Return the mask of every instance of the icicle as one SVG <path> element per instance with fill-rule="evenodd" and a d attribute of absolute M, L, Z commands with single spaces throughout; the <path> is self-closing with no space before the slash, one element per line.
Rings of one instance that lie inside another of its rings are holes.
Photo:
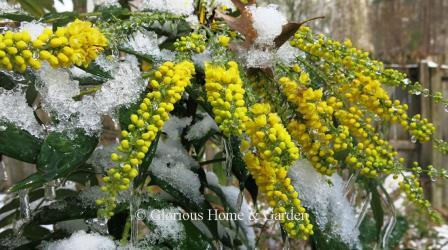
<path fill-rule="evenodd" d="M 4 161 L 3 162 L 2 157 L 0 154 L 0 179 L 1 181 L 5 181 L 5 183 L 8 179 L 8 175 L 6 167 Z"/>
<path fill-rule="evenodd" d="M 56 182 L 54 181 L 50 181 L 45 187 L 45 199 L 49 201 L 54 200 L 56 197 Z"/>
<path fill-rule="evenodd" d="M 29 191 L 28 189 L 24 189 L 19 191 L 20 209 L 20 213 L 21 219 L 25 220 L 29 220 L 31 217 L 31 213 L 29 199 Z"/>
<path fill-rule="evenodd" d="M 223 139 L 223 146 L 224 146 L 226 161 L 225 159 L 226 170 L 227 176 L 231 176 L 232 169 L 233 153 L 232 148 L 232 144 L 230 140 L 228 141 L 225 139 Z"/>
<path fill-rule="evenodd" d="M 388 249 L 388 245 L 389 239 L 391 235 L 396 224 L 396 213 L 394 205 L 392 200 L 382 185 L 381 187 L 382 199 L 385 204 L 389 209 L 391 214 L 388 222 L 386 227 L 384 229 L 383 236 L 380 240 L 380 244 L 382 249 Z"/>
<path fill-rule="evenodd" d="M 236 206 L 236 211 L 237 209 L 236 213 L 240 213 L 242 205 L 244 198 L 243 200 L 244 196 L 244 192 L 243 190 L 239 190 L 241 191 L 239 192 L 237 201 Z"/>
<path fill-rule="evenodd" d="M 358 219 L 356 224 L 356 228 L 360 228 L 359 227 L 364 219 L 367 213 L 372 196 L 372 195 L 370 192 L 369 195 L 367 199 L 365 201 L 359 214 Z"/>
<path fill-rule="evenodd" d="M 134 247 L 138 245 L 138 219 L 136 215 L 140 205 L 140 200 L 138 196 L 138 193 L 134 193 L 136 192 L 133 187 L 132 183 L 131 182 L 130 188 L 131 192 L 130 203 L 130 207 L 131 227 L 131 234 L 130 238 L 131 246 L 135 246 Z"/>

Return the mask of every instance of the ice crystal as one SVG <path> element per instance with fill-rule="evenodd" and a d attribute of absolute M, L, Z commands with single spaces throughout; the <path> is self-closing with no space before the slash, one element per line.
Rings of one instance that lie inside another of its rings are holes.
<path fill-rule="evenodd" d="M 358 237 L 359 235 L 359 230 L 356 226 L 357 222 L 357 217 L 351 205 L 344 195 L 344 189 L 345 183 L 341 177 L 337 174 L 331 176 L 331 185 L 327 182 L 326 178 L 317 172 L 308 161 L 300 160 L 290 169 L 288 174 L 305 207 L 309 208 L 314 214 L 316 218 L 318 227 L 322 230 L 330 228 L 331 233 L 339 237 L 344 242 L 353 247 L 358 247 L 359 243 Z"/>
<path fill-rule="evenodd" d="M 29 132 L 31 134 L 36 137 L 41 138 L 45 135 L 42 128 L 37 121 L 33 113 L 33 109 L 28 106 L 24 94 L 20 90 L 16 89 L 10 90 L 6 90 L 0 87 L 0 125 L 2 120 L 8 122 L 15 124 L 19 128 Z"/>

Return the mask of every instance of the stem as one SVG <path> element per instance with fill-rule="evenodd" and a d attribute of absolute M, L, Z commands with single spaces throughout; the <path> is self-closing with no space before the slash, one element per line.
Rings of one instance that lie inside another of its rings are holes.
<path fill-rule="evenodd" d="M 126 221 L 126 223 L 123 231 L 121 241 L 120 239 L 120 244 L 124 246 L 125 245 L 128 243 L 128 239 L 131 227 L 131 221 L 129 217 L 128 218 Z"/>
<path fill-rule="evenodd" d="M 199 163 L 200 166 L 202 166 L 218 162 L 221 162 L 226 160 L 226 158 L 217 158 L 219 159 L 215 159 L 204 161 Z"/>

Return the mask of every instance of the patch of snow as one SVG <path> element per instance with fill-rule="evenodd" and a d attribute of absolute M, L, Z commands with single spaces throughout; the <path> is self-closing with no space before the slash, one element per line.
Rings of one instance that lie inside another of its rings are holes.
<path fill-rule="evenodd" d="M 270 5 L 263 7 L 257 7 L 253 5 L 247 7 L 250 12 L 251 12 L 253 21 L 253 26 L 257 33 L 256 43 L 263 44 L 271 45 L 276 37 L 281 34 L 283 26 L 287 23 L 287 19 L 278 9 L 277 5 L 270 4 Z"/>
<path fill-rule="evenodd" d="M 206 171 L 206 179 L 208 184 L 212 186 L 219 187 L 220 187 L 219 180 L 215 173 L 213 172 L 208 171 L 207 173 Z"/>
<path fill-rule="evenodd" d="M 206 113 L 199 113 L 201 114 L 203 118 L 199 121 L 198 121 L 190 127 L 185 137 L 189 140 L 193 140 L 198 139 L 202 137 L 211 131 L 219 131 L 219 129 L 216 123 L 210 115 Z"/>
<path fill-rule="evenodd" d="M 149 215 L 147 217 L 147 221 L 155 225 L 155 228 L 146 238 L 149 242 L 154 241 L 170 241 L 179 242 L 185 238 L 185 229 L 181 221 L 176 214 L 180 214 L 182 212 L 177 208 L 171 207 L 173 208 L 157 209 L 153 209 L 149 211 Z"/>
<path fill-rule="evenodd" d="M 48 24 L 41 23 L 36 21 L 31 21 L 33 22 L 21 22 L 20 30 L 28 32 L 34 41 L 40 34 L 42 34 L 45 28 L 50 27 Z"/>
<path fill-rule="evenodd" d="M 140 9 L 147 10 L 152 10 L 156 11 L 167 12 L 177 15 L 189 15 L 193 14 L 194 10 L 194 0 L 144 0 L 142 5 Z"/>
<path fill-rule="evenodd" d="M 113 250 L 117 248 L 117 247 L 113 240 L 107 237 L 94 233 L 89 234 L 84 231 L 78 231 L 70 236 L 70 237 L 66 239 L 53 242 L 49 242 L 43 243 L 42 249 L 49 250 L 77 250 L 81 249 L 86 250 Z"/>
<path fill-rule="evenodd" d="M 79 82 L 71 80 L 68 71 L 61 69 L 52 69 L 46 63 L 39 73 L 40 83 L 36 86 L 43 98 L 43 109 L 56 115 L 59 122 L 56 126 L 50 129 L 57 131 L 74 128 L 82 128 L 89 134 L 96 134 L 101 130 L 102 124 L 102 115 L 109 115 L 113 117 L 117 107 L 130 105 L 135 102 L 145 87 L 144 81 L 140 78 L 138 64 L 131 58 L 124 62 L 111 63 L 110 67 L 113 74 L 113 78 L 103 84 L 94 96 L 89 95 L 83 96 L 82 101 L 76 101 L 72 98 L 80 94 Z"/>
<path fill-rule="evenodd" d="M 195 203 L 199 204 L 203 202 L 204 198 L 200 191 L 200 183 L 198 175 L 190 170 L 199 167 L 198 163 L 190 156 L 183 146 L 180 140 L 180 136 L 184 128 L 191 123 L 191 118 L 179 118 L 174 116 L 163 126 L 163 131 L 168 134 L 168 138 L 160 138 L 158 143 L 155 157 L 151 165 L 150 169 L 153 174 L 172 185 Z"/>
<path fill-rule="evenodd" d="M 119 7 L 121 6 L 118 0 L 94 0 L 94 4 L 95 6 L 108 7 Z"/>
<path fill-rule="evenodd" d="M 286 42 L 278 49 L 276 55 L 279 60 L 285 64 L 290 65 L 291 63 L 295 61 L 295 60 L 302 52 L 296 48 L 291 46 L 289 42 Z"/>
<path fill-rule="evenodd" d="M 32 108 L 27 105 L 26 99 L 24 94 L 20 90 L 16 89 L 10 90 L 6 90 L 0 87 L 0 124 L 2 120 L 8 122 L 15 124 L 19 128 L 24 130 L 28 132 L 34 136 L 39 138 L 43 138 L 44 134 L 43 128 L 37 121 L 34 115 Z"/>
<path fill-rule="evenodd" d="M 13 4 L 9 2 L 11 1 L 1 0 L 0 1 L 0 13 L 4 13 L 15 12 L 22 10 L 20 9 L 20 5 L 17 3 Z"/>
<path fill-rule="evenodd" d="M 253 47 L 244 54 L 243 53 L 243 58 L 246 62 L 246 66 L 250 68 L 268 68 L 272 66 L 274 58 L 274 54 L 271 50 L 267 49 L 261 49 Z"/>
<path fill-rule="evenodd" d="M 352 247 L 359 248 L 359 230 L 356 226 L 357 222 L 357 217 L 352 206 L 344 195 L 344 191 L 345 183 L 339 175 L 335 174 L 330 178 L 332 185 L 328 183 L 326 178 L 315 170 L 307 160 L 299 160 L 290 169 L 288 175 L 291 179 L 293 185 L 298 193 L 301 200 L 304 206 L 309 209 L 315 214 L 317 226 L 322 230 L 329 228 L 332 234 L 339 236 L 342 241 L 348 244 Z"/>

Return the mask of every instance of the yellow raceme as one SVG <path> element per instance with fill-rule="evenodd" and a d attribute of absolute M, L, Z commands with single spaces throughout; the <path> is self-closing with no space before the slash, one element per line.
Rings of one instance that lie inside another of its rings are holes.
<path fill-rule="evenodd" d="M 266 195 L 269 205 L 273 208 L 275 213 L 281 217 L 281 221 L 286 231 L 293 237 L 300 237 L 304 239 L 313 234 L 313 226 L 310 224 L 309 217 L 305 210 L 301 205 L 298 194 L 292 185 L 290 180 L 287 176 L 288 167 L 299 158 L 299 150 L 291 139 L 280 118 L 276 113 L 272 113 L 269 104 L 255 104 L 250 109 L 249 115 L 250 117 L 246 122 L 246 132 L 249 138 L 242 141 L 241 149 L 244 154 L 244 159 L 249 171 L 253 176 L 260 191 Z M 302 214 L 305 220 L 296 220 L 286 217 L 287 212 L 289 214 Z"/>
<path fill-rule="evenodd" d="M 188 61 L 184 61 L 175 65 L 173 62 L 165 62 L 154 72 L 149 84 L 152 91 L 148 93 L 140 104 L 136 113 L 130 116 L 131 123 L 126 130 L 122 130 L 120 144 L 117 148 L 117 152 L 111 155 L 111 159 L 118 164 L 107 171 L 107 176 L 103 177 L 105 185 L 101 187 L 102 191 L 109 193 L 107 197 L 97 200 L 97 204 L 105 206 L 99 213 L 104 217 L 109 217 L 113 215 L 113 211 L 116 205 L 116 197 L 119 192 L 128 189 L 130 184 L 138 174 L 138 167 L 142 162 L 146 155 L 153 141 L 165 123 L 169 118 L 169 114 L 174 108 L 174 104 L 181 99 L 183 93 L 186 87 L 190 84 L 190 80 L 195 73 L 194 65 Z"/>
<path fill-rule="evenodd" d="M 64 67 L 70 67 L 74 65 L 82 66 L 86 66 L 97 57 L 100 52 L 107 46 L 108 42 L 104 35 L 89 22 L 76 20 L 64 27 L 58 27 L 55 33 L 47 27 L 34 41 L 28 32 L 13 32 L 9 31 L 4 34 L 0 35 L 0 67 L 4 68 L 11 71 L 24 72 L 28 66 L 38 70 L 41 66 L 41 61 L 47 61 L 53 68 Z"/>
<path fill-rule="evenodd" d="M 243 82 L 241 79 L 237 63 L 233 61 L 229 61 L 226 66 L 221 66 L 210 63 L 205 63 L 205 87 L 208 101 L 213 106 L 213 113 L 215 116 L 215 120 L 219 125 L 220 130 L 227 136 L 234 135 L 241 135 L 244 129 L 244 124 L 247 119 L 247 110 L 244 98 L 245 92 L 243 88 Z"/>

